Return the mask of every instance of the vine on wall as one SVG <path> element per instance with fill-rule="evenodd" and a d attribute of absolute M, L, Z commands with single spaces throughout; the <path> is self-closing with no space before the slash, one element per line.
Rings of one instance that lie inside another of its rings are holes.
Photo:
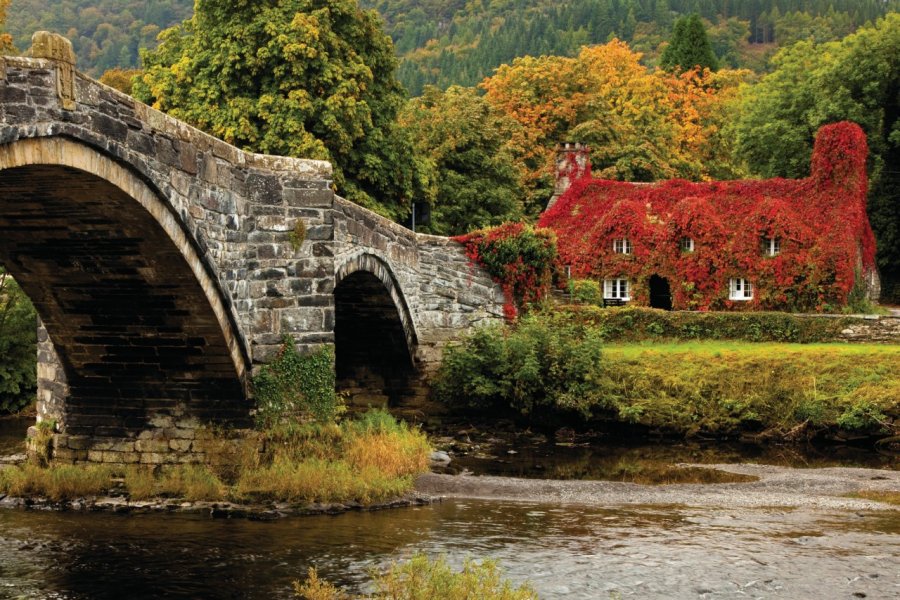
<path fill-rule="evenodd" d="M 522 223 L 512 222 L 495 227 L 483 229 L 452 238 L 464 245 L 468 258 L 485 268 L 495 281 L 501 285 L 506 299 L 504 310 L 506 317 L 511 320 L 517 316 L 519 309 L 544 297 L 550 291 L 557 263 L 556 236 L 552 230 L 536 228 Z"/>
<path fill-rule="evenodd" d="M 541 218 L 538 224 L 556 231 L 561 263 L 570 266 L 573 277 L 594 279 L 629 278 L 633 304 L 649 305 L 649 278 L 655 274 L 669 279 L 674 309 L 717 309 L 829 311 L 845 305 L 857 279 L 875 270 L 875 242 L 866 213 L 867 181 L 865 163 L 868 151 L 864 133 L 855 123 L 843 122 L 821 127 L 816 139 L 810 177 L 798 180 L 775 179 L 693 183 L 682 180 L 670 180 L 654 184 L 636 184 L 594 179 L 587 170 Z M 748 278 L 755 287 L 751 301 L 729 301 L 729 278 Z M 613 239 L 630 239 L 633 249 L 630 254 L 615 253 Z M 762 245 L 770 238 L 778 239 L 779 253 L 768 257 Z M 681 241 L 686 238 L 693 239 L 694 251 L 683 251 Z"/>

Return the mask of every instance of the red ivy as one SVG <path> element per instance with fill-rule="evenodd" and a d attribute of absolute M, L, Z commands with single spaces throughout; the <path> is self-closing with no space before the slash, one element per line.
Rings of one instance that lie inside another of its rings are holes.
<path fill-rule="evenodd" d="M 624 277 L 632 281 L 633 303 L 649 305 L 648 281 L 654 273 L 669 280 L 675 308 L 708 310 L 725 308 L 821 310 L 846 303 L 857 273 L 869 273 L 875 269 L 875 242 L 866 213 L 867 182 L 865 164 L 868 151 L 864 133 L 855 123 L 843 122 L 821 127 L 815 142 L 810 178 L 798 180 L 773 179 L 696 183 L 676 179 L 652 184 L 634 184 L 592 178 L 588 172 L 573 182 L 565 194 L 539 219 L 539 226 L 553 229 L 558 234 L 560 262 L 571 267 L 573 277 L 597 279 Z M 754 300 L 747 302 L 728 301 L 728 279 L 747 278 L 755 285 Z M 763 240 L 772 236 L 780 241 L 780 254 L 771 258 L 762 251 Z M 634 251 L 628 256 L 613 251 L 613 239 L 629 238 Z M 694 239 L 694 252 L 683 252 L 679 244 L 684 237 Z"/>
<path fill-rule="evenodd" d="M 506 299 L 504 314 L 509 321 L 515 319 L 519 308 L 539 300 L 550 290 L 557 259 L 556 238 L 552 231 L 545 229 L 537 229 L 522 223 L 508 223 L 495 227 L 480 230 L 452 238 L 464 245 L 469 259 L 485 268 L 502 288 Z"/>

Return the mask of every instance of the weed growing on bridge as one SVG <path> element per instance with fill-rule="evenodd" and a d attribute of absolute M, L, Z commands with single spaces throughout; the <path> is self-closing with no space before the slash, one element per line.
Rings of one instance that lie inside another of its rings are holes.
<path fill-rule="evenodd" d="M 285 336 L 281 350 L 275 360 L 264 366 L 253 380 L 253 388 L 257 403 L 256 421 L 261 430 L 269 430 L 287 421 L 301 421 L 311 419 L 324 423 L 331 422 L 342 412 L 343 405 L 335 392 L 334 349 L 329 346 L 308 354 L 300 354 L 291 336 Z"/>
<path fill-rule="evenodd" d="M 480 600 L 535 600 L 539 597 L 528 584 L 515 587 L 510 582 L 501 578 L 501 574 L 496 562 L 491 560 L 479 561 L 467 560 L 460 571 L 454 571 L 442 557 L 431 561 L 425 554 L 417 554 L 404 563 L 394 562 L 385 573 L 373 573 L 373 594 L 363 596 L 352 596 L 319 578 L 315 568 L 310 568 L 307 579 L 303 583 L 293 582 L 297 595 L 305 600 L 410 600 L 424 598 L 432 600 L 462 600 L 476 598 Z"/>

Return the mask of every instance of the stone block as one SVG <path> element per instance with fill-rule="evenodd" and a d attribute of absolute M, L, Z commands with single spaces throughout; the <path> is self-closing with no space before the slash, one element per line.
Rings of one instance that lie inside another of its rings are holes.
<path fill-rule="evenodd" d="M 134 449 L 141 453 L 154 453 L 165 452 L 169 450 L 169 441 L 164 439 L 145 439 L 143 440 L 139 439 L 134 444 Z"/>

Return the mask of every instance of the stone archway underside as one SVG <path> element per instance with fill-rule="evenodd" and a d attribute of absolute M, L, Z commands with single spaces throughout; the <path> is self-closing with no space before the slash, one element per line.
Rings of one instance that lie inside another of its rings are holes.
<path fill-rule="evenodd" d="M 368 271 L 355 271 L 341 280 L 335 288 L 335 338 L 336 372 L 339 389 L 349 393 L 355 404 L 395 404 L 406 391 L 414 373 L 413 360 L 400 314 L 393 298 L 380 279 Z"/>
<path fill-rule="evenodd" d="M 59 355 L 70 388 L 65 410 L 65 430 L 68 435 L 129 436 L 148 428 L 159 416 L 190 417 L 222 423 L 244 423 L 248 414 L 243 367 L 233 334 L 222 326 L 222 308 L 211 304 L 209 281 L 198 281 L 198 266 L 185 256 L 183 245 L 164 224 L 173 224 L 172 214 L 156 215 L 119 187 L 102 178 L 68 166 L 33 164 L 0 170 L 0 261 L 9 269 L 36 306 Z"/>

